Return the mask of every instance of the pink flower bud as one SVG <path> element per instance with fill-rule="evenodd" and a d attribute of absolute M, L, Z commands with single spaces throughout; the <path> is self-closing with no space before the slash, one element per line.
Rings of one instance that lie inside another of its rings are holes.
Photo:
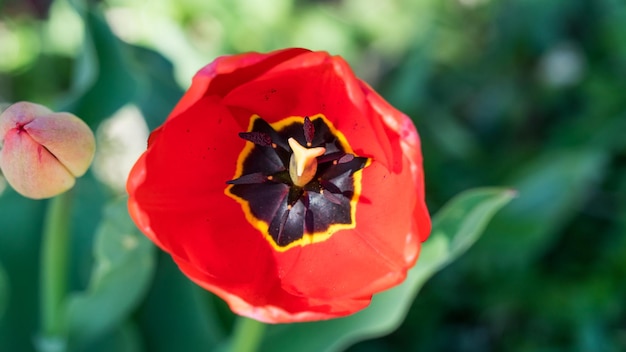
<path fill-rule="evenodd" d="M 76 177 L 82 176 L 88 169 L 93 159 L 95 151 L 95 138 L 89 127 L 79 118 L 69 113 L 63 112 L 56 113 L 41 105 L 27 102 L 19 102 L 6 109 L 0 116 L 0 168 L 8 183 L 19 193 L 27 197 L 35 199 L 48 198 L 64 192 L 73 187 Z"/>

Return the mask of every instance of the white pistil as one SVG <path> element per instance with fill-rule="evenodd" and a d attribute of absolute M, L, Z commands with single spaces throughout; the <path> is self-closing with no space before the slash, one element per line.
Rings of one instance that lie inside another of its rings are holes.
<path fill-rule="evenodd" d="M 313 179 L 317 170 L 317 157 L 323 155 L 326 151 L 324 147 L 307 148 L 301 145 L 293 138 L 289 138 L 288 142 L 292 150 L 292 154 L 290 160 L 289 170 L 290 176 L 294 184 L 300 187 L 304 186 Z"/>

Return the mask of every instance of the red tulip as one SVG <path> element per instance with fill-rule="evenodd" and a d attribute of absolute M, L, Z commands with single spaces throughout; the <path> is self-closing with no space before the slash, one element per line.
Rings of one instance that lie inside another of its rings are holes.
<path fill-rule="evenodd" d="M 419 137 L 409 118 L 392 107 L 365 83 L 356 78 L 343 58 L 303 49 L 287 49 L 266 54 L 252 53 L 221 57 L 197 73 L 190 88 L 162 126 L 151 133 L 147 150 L 136 163 L 128 178 L 129 210 L 136 224 L 156 244 L 171 255 L 182 271 L 196 283 L 226 300 L 235 313 L 272 323 L 327 319 L 351 314 L 367 306 L 373 294 L 399 284 L 417 259 L 421 243 L 430 233 L 430 219 L 424 201 L 423 171 Z"/>

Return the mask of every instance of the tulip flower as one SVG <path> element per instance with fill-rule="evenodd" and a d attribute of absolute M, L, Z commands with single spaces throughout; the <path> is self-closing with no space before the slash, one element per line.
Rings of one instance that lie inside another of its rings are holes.
<path fill-rule="evenodd" d="M 147 149 L 134 166 L 128 179 L 129 211 L 137 226 L 162 249 L 170 254 L 184 274 L 199 285 L 223 298 L 235 313 L 266 322 L 274 323 L 328 319 L 348 315 L 366 307 L 374 294 L 401 283 L 418 258 L 421 243 L 429 235 L 431 223 L 424 201 L 424 179 L 419 137 L 410 119 L 390 105 L 369 86 L 357 78 L 343 58 L 303 49 L 286 49 L 265 54 L 253 53 L 221 57 L 198 72 L 191 86 L 164 123 L 151 134 Z"/>
<path fill-rule="evenodd" d="M 41 105 L 27 102 L 19 102 L 8 107 L 0 116 L 0 168 L 7 182 L 19 193 L 27 197 L 35 199 L 49 198 L 64 192 L 73 187 L 76 177 L 82 176 L 88 169 L 93 159 L 95 151 L 95 138 L 89 127 L 79 118 L 69 113 L 63 112 L 56 113 Z"/>

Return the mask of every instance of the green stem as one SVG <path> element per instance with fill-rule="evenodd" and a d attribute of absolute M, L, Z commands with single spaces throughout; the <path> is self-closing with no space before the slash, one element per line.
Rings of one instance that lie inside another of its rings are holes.
<path fill-rule="evenodd" d="M 47 338 L 62 338 L 63 330 L 63 306 L 67 290 L 67 264 L 69 248 L 69 237 L 71 190 L 51 199 L 47 206 L 42 240 L 40 281 L 41 327 L 43 336 Z"/>
<path fill-rule="evenodd" d="M 230 352 L 252 352 L 257 351 L 263 336 L 266 325 L 263 323 L 249 318 L 239 317 L 236 323 L 231 341 Z"/>

